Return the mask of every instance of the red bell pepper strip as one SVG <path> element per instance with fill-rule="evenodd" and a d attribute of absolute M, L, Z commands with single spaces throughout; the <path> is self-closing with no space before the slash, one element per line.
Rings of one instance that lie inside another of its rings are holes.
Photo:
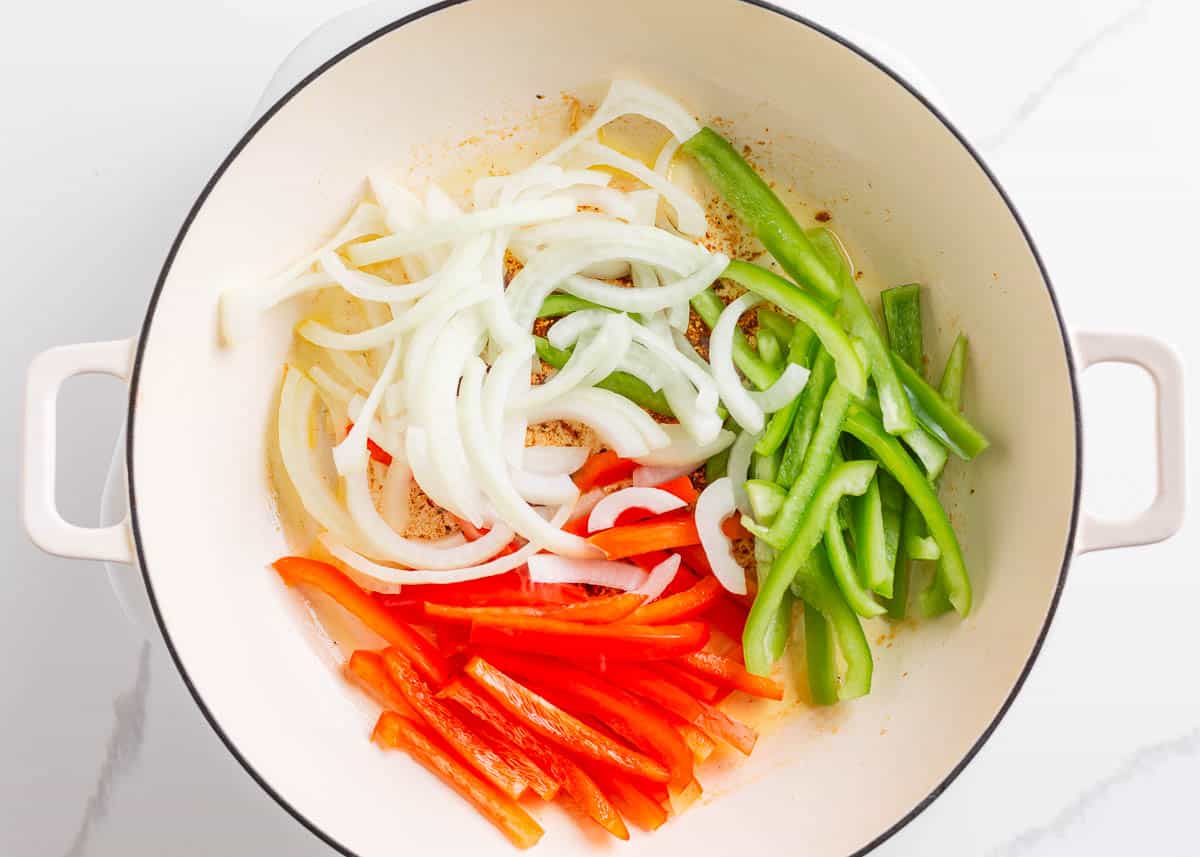
<path fill-rule="evenodd" d="M 629 459 L 622 459 L 614 452 L 606 450 L 591 456 L 572 477 L 579 490 L 583 492 L 620 481 L 629 477 L 637 467 L 637 463 Z"/>
<path fill-rule="evenodd" d="M 754 696 L 781 701 L 783 697 L 783 688 L 781 684 L 769 678 L 749 673 L 744 666 L 731 658 L 717 655 L 707 652 L 697 652 L 686 656 L 676 661 L 680 666 L 704 677 L 713 679 Z"/>
<path fill-rule="evenodd" d="M 663 597 L 637 608 L 622 621 L 638 624 L 654 625 L 678 622 L 691 619 L 703 614 L 721 597 L 724 590 L 719 581 L 714 577 L 705 577 L 692 585 L 690 588 L 676 594 Z"/>
<path fill-rule="evenodd" d="M 391 466 L 393 459 L 392 455 L 383 449 L 373 440 L 368 437 L 367 442 L 370 458 L 385 466 Z M 353 422 L 347 423 L 346 432 L 349 433 L 354 427 Z"/>
<path fill-rule="evenodd" d="M 399 689 L 392 680 L 381 656 L 377 653 L 365 650 L 358 650 L 353 653 L 344 668 L 345 676 L 364 690 L 381 705 L 386 709 L 392 710 L 411 718 L 419 718 Z"/>
<path fill-rule="evenodd" d="M 721 689 L 718 685 L 684 670 L 669 662 L 657 662 L 645 665 L 645 668 L 701 701 L 712 703 L 716 701 L 720 693 Z"/>
<path fill-rule="evenodd" d="M 681 546 L 675 549 L 680 555 L 684 564 L 698 574 L 704 576 L 711 576 L 713 572 L 711 566 L 701 545 L 697 544 L 688 546 Z"/>
<path fill-rule="evenodd" d="M 414 722 L 388 710 L 381 715 L 375 727 L 372 738 L 378 744 L 386 748 L 402 749 L 469 801 L 518 848 L 528 848 L 537 843 L 544 831 L 540 826 L 521 806 L 480 779 L 453 757 L 450 752 Z"/>
<path fill-rule="evenodd" d="M 485 695 L 456 678 L 440 692 L 440 696 L 454 701 L 491 732 L 500 732 L 508 736 L 540 766 L 547 771 L 585 814 L 619 839 L 628 839 L 628 833 L 618 813 L 593 780 L 579 765 L 544 739 L 527 728 L 517 719 L 511 718 L 502 711 Z"/>
<path fill-rule="evenodd" d="M 656 486 L 659 489 L 672 494 L 690 505 L 694 504 L 699 494 L 688 476 L 680 476 Z"/>
<path fill-rule="evenodd" d="M 720 527 L 723 534 L 728 538 L 733 540 L 746 538 L 750 538 L 751 534 L 743 525 L 739 515 L 734 514 L 725 518 L 722 522 Z"/>
<path fill-rule="evenodd" d="M 592 534 L 587 538 L 590 543 L 603 549 L 608 559 L 615 560 L 649 552 L 700 544 L 694 518 L 691 512 L 661 515 L 649 520 L 630 525 L 618 526 Z"/>
<path fill-rule="evenodd" d="M 596 771 L 595 777 L 609 798 L 629 821 L 645 831 L 654 831 L 667 821 L 668 816 L 662 805 L 644 792 L 633 782 L 621 776 L 611 774 L 606 771 Z"/>
<path fill-rule="evenodd" d="M 618 665 L 611 670 L 611 676 L 623 687 L 635 694 L 650 700 L 698 727 L 709 735 L 724 741 L 747 756 L 752 751 L 757 739 L 757 733 L 750 727 L 731 718 L 719 709 L 697 700 L 675 686 L 649 671 L 633 665 Z"/>
<path fill-rule="evenodd" d="M 528 785 L 498 754 L 463 723 L 454 712 L 437 700 L 407 659 L 395 649 L 387 649 L 382 656 L 392 678 L 412 707 L 430 727 L 469 764 L 485 778 L 510 797 L 519 798 Z"/>
<path fill-rule="evenodd" d="M 439 652 L 427 639 L 405 623 L 400 621 L 352 580 L 334 566 L 305 557 L 281 557 L 273 566 L 288 585 L 307 584 L 319 589 L 332 598 L 410 659 L 422 677 L 439 687 L 448 679 L 448 666 Z"/>
<path fill-rule="evenodd" d="M 670 772 L 656 760 L 626 748 L 531 691 L 476 655 L 464 669 L 492 699 L 511 716 L 520 721 L 537 734 L 554 742 L 571 752 L 637 778 L 666 783 L 670 780 Z"/>
<path fill-rule="evenodd" d="M 526 616 L 549 618 L 592 624 L 602 624 L 621 620 L 633 613 L 645 600 L 644 596 L 632 593 L 623 593 L 615 595 L 598 597 L 568 605 L 491 607 L 460 607 L 427 603 L 424 608 L 426 613 L 431 619 L 468 622 L 490 619 L 500 622 L 507 618 Z"/>
<path fill-rule="evenodd" d="M 547 584 L 530 582 L 526 575 L 517 570 L 493 577 L 451 584 L 405 585 L 399 594 L 376 594 L 375 599 L 384 606 L 405 616 L 423 617 L 423 605 L 427 602 L 459 606 L 488 606 L 557 605 L 573 603 L 588 599 L 587 591 L 580 586 L 567 584 Z"/>
<path fill-rule="evenodd" d="M 700 651 L 709 639 L 709 627 L 701 622 L 688 622 L 671 625 L 641 625 L 618 623 L 591 625 L 547 618 L 519 616 L 499 620 L 488 617 L 479 618 L 472 624 L 471 643 L 478 645 L 493 646 L 504 649 L 539 653 L 552 652 L 557 656 L 570 659 L 662 660 Z"/>
<path fill-rule="evenodd" d="M 642 750 L 653 754 L 667 764 L 671 774 L 670 785 L 681 790 L 693 780 L 693 764 L 691 751 L 671 724 L 642 702 L 601 678 L 583 670 L 543 658 L 531 658 L 498 652 L 487 655 L 493 665 L 511 675 L 555 688 L 580 704 L 583 710 L 576 713 L 594 714 L 607 724 L 622 727 Z"/>

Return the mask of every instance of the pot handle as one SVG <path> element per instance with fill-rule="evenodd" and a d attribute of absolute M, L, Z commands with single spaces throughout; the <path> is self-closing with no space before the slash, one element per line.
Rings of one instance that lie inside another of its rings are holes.
<path fill-rule="evenodd" d="M 22 500 L 25 527 L 33 542 L 47 552 L 66 557 L 132 563 L 134 558 L 128 518 L 109 527 L 83 527 L 69 523 L 60 514 L 55 499 L 56 461 L 57 399 L 61 386 L 69 378 L 80 374 L 105 373 L 128 381 L 136 346 L 135 339 L 78 344 L 48 349 L 35 357 L 27 372 L 23 446 L 24 480 Z"/>
<path fill-rule="evenodd" d="M 1183 365 L 1176 351 L 1164 342 L 1142 335 L 1104 332 L 1080 332 L 1073 337 L 1081 371 L 1101 363 L 1125 363 L 1140 367 L 1150 375 L 1156 387 L 1156 422 L 1157 486 L 1155 498 L 1145 510 L 1131 518 L 1122 520 L 1108 520 L 1095 517 L 1083 510 L 1076 537 L 1077 554 L 1119 547 L 1151 544 L 1167 539 L 1180 529 L 1183 520 L 1186 488 Z"/>

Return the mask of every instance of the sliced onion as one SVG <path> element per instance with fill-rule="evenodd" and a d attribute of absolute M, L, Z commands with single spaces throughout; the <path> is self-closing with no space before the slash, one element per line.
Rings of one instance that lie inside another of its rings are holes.
<path fill-rule="evenodd" d="M 789 362 L 783 373 L 770 387 L 763 391 L 749 391 L 749 395 L 765 413 L 773 413 L 787 406 L 800 394 L 806 384 L 810 374 L 808 369 L 797 364 Z"/>
<path fill-rule="evenodd" d="M 307 375 L 317 386 L 323 397 L 336 401 L 348 410 L 349 403 L 358 395 L 356 391 L 342 384 L 319 365 L 314 365 L 308 370 Z"/>
<path fill-rule="evenodd" d="M 335 251 L 326 251 L 317 258 L 323 270 L 333 282 L 349 293 L 365 301 L 395 304 L 408 304 L 422 297 L 433 289 L 440 281 L 440 274 L 435 274 L 407 284 L 396 284 L 377 276 L 351 268 L 344 263 Z"/>
<path fill-rule="evenodd" d="M 726 590 L 737 595 L 746 595 L 747 589 L 744 571 L 733 557 L 730 540 L 725 536 L 721 526 L 725 518 L 734 513 L 736 509 L 730 477 L 721 477 L 706 487 L 697 500 L 695 512 L 696 525 L 702 546 L 715 576 Z"/>
<path fill-rule="evenodd" d="M 573 505 L 580 495 L 579 490 L 568 474 L 553 475 L 534 473 L 512 467 L 510 475 L 513 485 L 524 500 L 532 505 Z"/>
<path fill-rule="evenodd" d="M 369 459 L 368 434 L 384 392 L 391 383 L 399 368 L 402 350 L 400 341 L 395 341 L 386 364 L 371 390 L 359 413 L 359 419 L 346 437 L 333 449 L 333 458 L 339 473 L 345 475 L 351 472 L 361 471 L 365 474 Z"/>
<path fill-rule="evenodd" d="M 762 410 L 742 384 L 733 361 L 733 344 L 736 328 L 741 315 L 761 301 L 757 295 L 748 292 L 726 306 L 711 333 L 709 347 L 710 363 L 721 397 L 729 413 L 742 428 L 751 433 L 757 433 L 762 430 L 765 420 Z"/>
<path fill-rule="evenodd" d="M 527 414 L 531 422 L 545 422 L 553 420 L 568 420 L 583 423 L 594 430 L 603 443 L 623 458 L 636 458 L 648 455 L 652 449 L 666 446 L 671 441 L 664 430 L 642 409 L 621 395 L 598 388 L 580 388 L 537 408 L 531 409 Z"/>
<path fill-rule="evenodd" d="M 681 558 L 679 554 L 672 554 L 652 568 L 645 583 L 633 591 L 646 597 L 646 604 L 658 598 L 674 580 L 681 566 Z"/>
<path fill-rule="evenodd" d="M 677 224 L 682 233 L 692 236 L 703 236 L 707 230 L 707 220 L 703 209 L 694 198 L 642 163 L 598 142 L 586 141 L 577 146 L 572 156 L 584 166 L 594 166 L 600 164 L 615 167 L 633 176 L 661 195 L 675 211 Z"/>
<path fill-rule="evenodd" d="M 648 574 L 632 563 L 599 559 L 583 559 L 562 557 L 549 554 L 539 554 L 528 559 L 529 580 L 539 583 L 584 584 L 628 591 L 636 589 L 646 584 Z"/>
<path fill-rule="evenodd" d="M 745 488 L 754 447 L 759 439 L 759 435 L 744 432 L 739 435 L 732 445 L 727 465 L 727 475 L 731 482 L 736 508 L 745 515 L 752 515 L 752 510 Z"/>
<path fill-rule="evenodd" d="M 608 376 L 620 362 L 629 346 L 632 334 L 629 321 L 625 316 L 609 313 L 594 338 L 576 348 L 565 365 L 544 383 L 532 387 L 509 403 L 510 409 L 525 410 L 541 406 L 584 384 L 592 384 Z"/>
<path fill-rule="evenodd" d="M 720 253 L 713 253 L 703 265 L 688 275 L 656 289 L 630 289 L 579 276 L 569 276 L 560 284 L 563 291 L 610 308 L 631 312 L 645 313 L 669 308 L 674 303 L 688 300 L 708 288 L 724 271 L 728 265 L 728 257 Z"/>
<path fill-rule="evenodd" d="M 594 488 L 581 495 L 572 510 L 570 517 L 572 521 L 579 519 L 590 513 L 596 504 L 606 496 L 606 491 L 602 488 Z"/>
<path fill-rule="evenodd" d="M 575 212 L 575 205 L 567 197 L 514 203 L 501 208 L 478 210 L 418 226 L 413 229 L 353 245 L 347 250 L 350 261 L 357 266 L 386 261 L 422 250 L 486 233 L 502 228 L 521 226 L 567 216 Z"/>
<path fill-rule="evenodd" d="M 677 374 L 667 373 L 664 379 L 663 392 L 681 427 L 697 444 L 706 445 L 716 440 L 721 436 L 723 421 L 717 410 L 717 403 L 706 406 L 701 404 L 699 395 L 686 379 Z"/>
<path fill-rule="evenodd" d="M 394 457 L 398 454 L 402 454 L 404 448 L 403 431 L 394 431 L 377 418 L 372 420 L 368 427 L 368 436 L 373 441 L 383 450 Z M 348 421 L 354 423 L 361 421 L 362 410 L 365 404 L 365 398 L 355 393 L 346 407 Z"/>
<path fill-rule="evenodd" d="M 639 464 L 661 467 L 688 467 L 690 472 L 713 456 L 728 448 L 735 440 L 734 433 L 723 429 L 710 443 L 698 444 L 681 425 L 664 424 L 659 427 L 668 436 L 668 444 L 644 455 L 634 457 Z"/>
<path fill-rule="evenodd" d="M 635 486 L 657 486 L 683 476 L 689 476 L 698 467 L 689 463 L 684 465 L 666 466 L 642 466 L 635 469 L 632 475 L 632 481 Z"/>
<path fill-rule="evenodd" d="M 324 533 L 319 538 L 324 547 L 360 585 L 369 590 L 388 593 L 401 592 L 402 585 L 447 584 L 464 582 L 503 574 L 521 567 L 544 547 L 531 541 L 513 553 L 477 565 L 450 570 L 428 569 L 400 569 L 376 563 L 357 553 L 330 533 Z M 549 524 L 560 527 L 565 522 L 569 513 L 567 506 L 559 509 Z"/>
<path fill-rule="evenodd" d="M 677 138 L 670 138 L 664 144 L 656 157 L 654 168 L 655 172 L 665 177 L 669 178 L 671 165 L 675 156 L 681 145 L 681 141 Z"/>
<path fill-rule="evenodd" d="M 591 453 L 588 447 L 536 445 L 523 448 L 523 468 L 530 472 L 549 475 L 572 474 L 581 468 Z"/>
<path fill-rule="evenodd" d="M 613 527 L 621 514 L 631 509 L 643 509 L 655 515 L 666 513 L 687 506 L 686 502 L 670 492 L 651 487 L 635 487 L 621 489 L 609 494 L 594 507 L 588 518 L 588 533 Z"/>
<path fill-rule="evenodd" d="M 370 391 L 374 385 L 375 379 L 362 356 L 357 354 L 351 354 L 338 350 L 326 351 L 326 355 L 334 367 L 359 390 Z"/>
<path fill-rule="evenodd" d="M 401 536 L 407 528 L 410 516 L 410 488 L 412 480 L 411 470 L 404 458 L 393 455 L 393 459 L 384 478 L 381 494 L 380 513 L 393 531 Z"/>

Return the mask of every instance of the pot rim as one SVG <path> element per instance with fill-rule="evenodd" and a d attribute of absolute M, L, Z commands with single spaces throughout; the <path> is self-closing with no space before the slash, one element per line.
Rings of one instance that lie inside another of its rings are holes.
<path fill-rule="evenodd" d="M 401 27 L 470 0 L 440 0 L 390 22 L 350 44 L 316 67 L 270 106 L 239 139 L 203 187 L 175 237 L 156 282 L 139 334 L 130 380 L 128 413 L 126 422 L 125 461 L 130 524 L 138 565 L 155 619 L 173 663 L 204 718 L 245 772 L 282 808 L 320 840 L 345 857 L 359 857 L 301 813 L 260 774 L 227 735 L 195 686 L 176 648 L 161 613 L 144 554 L 136 496 L 134 472 L 135 413 L 145 348 L 158 302 L 176 256 L 194 220 L 218 182 L 252 139 L 288 102 L 328 70 L 367 45 Z M 1083 453 L 1081 415 L 1077 370 L 1069 336 L 1057 296 L 1035 242 L 1007 192 L 976 149 L 940 109 L 895 70 L 847 38 L 806 17 L 765 0 L 734 0 L 775 14 L 806 27 L 839 44 L 872 65 L 918 100 L 969 153 L 1004 203 L 1030 249 L 1048 294 L 1062 341 L 1072 396 L 1075 460 L 1071 514 L 1058 578 L 1042 627 L 1020 673 L 1000 708 L 964 756 L 922 800 L 884 831 L 847 857 L 863 857 L 887 841 L 928 808 L 953 782 L 986 744 L 1016 699 L 1037 660 L 1058 607 L 1064 589 L 1078 528 L 1082 487 Z"/>

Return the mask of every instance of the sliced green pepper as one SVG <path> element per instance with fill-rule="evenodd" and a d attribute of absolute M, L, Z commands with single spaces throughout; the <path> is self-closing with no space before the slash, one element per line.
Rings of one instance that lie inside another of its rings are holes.
<path fill-rule="evenodd" d="M 756 348 L 761 358 L 773 367 L 782 367 L 785 359 L 784 344 L 772 331 L 764 328 L 759 328 L 756 334 Z"/>
<path fill-rule="evenodd" d="M 839 290 L 836 282 L 814 251 L 804 232 L 791 213 L 765 182 L 728 141 L 712 128 L 705 128 L 682 144 L 682 150 L 696 159 L 720 195 L 731 207 L 745 226 L 756 236 L 790 276 L 827 300 L 839 300 Z"/>
<path fill-rule="evenodd" d="M 572 295 L 556 293 L 546 298 L 538 312 L 537 318 L 558 318 L 580 310 L 597 309 L 608 310 L 611 309 Z"/>
<path fill-rule="evenodd" d="M 804 607 L 804 635 L 805 641 L 804 652 L 808 682 L 813 703 L 819 705 L 834 705 L 838 699 L 838 687 L 836 653 L 832 624 L 827 621 L 819 610 L 805 602 Z"/>
<path fill-rule="evenodd" d="M 938 544 L 941 552 L 938 575 L 951 602 L 960 615 L 966 616 L 971 607 L 971 586 L 957 537 L 933 487 L 912 459 L 895 438 L 888 434 L 878 419 L 862 407 L 851 405 L 843 423 L 845 429 L 869 447 L 876 458 L 901 484 L 909 498 L 920 510 L 928 531 Z"/>
<path fill-rule="evenodd" d="M 776 559 L 769 574 L 760 587 L 749 614 L 744 630 L 743 645 L 746 668 L 753 673 L 766 676 L 773 662 L 768 637 L 770 626 L 793 580 L 818 577 L 811 571 L 806 575 L 798 575 L 810 555 L 822 539 L 826 524 L 843 496 L 861 494 L 866 491 L 876 471 L 876 462 L 858 461 L 838 465 L 831 470 L 821 483 L 794 530 L 794 535 Z M 812 602 L 833 621 L 819 600 L 811 598 L 806 592 L 800 597 Z"/>
<path fill-rule="evenodd" d="M 774 519 L 786 498 L 786 491 L 773 482 L 757 479 L 749 479 L 745 484 L 745 488 L 755 519 L 763 524 L 768 524 Z"/>
<path fill-rule="evenodd" d="M 773 661 L 781 657 L 786 649 L 791 633 L 792 612 L 795 599 L 790 590 L 782 600 L 767 634 L 767 644 Z M 773 549 L 763 541 L 756 539 L 755 546 L 755 554 L 757 575 L 760 585 L 769 575 L 775 555 Z"/>
<path fill-rule="evenodd" d="M 796 411 L 784 450 L 777 481 L 785 488 L 790 488 L 800 474 L 806 453 L 821 412 L 823 402 L 835 376 L 835 367 L 832 358 L 822 348 L 813 363 L 812 372 L 797 401 Z"/>
<path fill-rule="evenodd" d="M 785 279 L 764 268 L 738 260 L 732 260 L 721 277 L 740 285 L 794 316 L 811 329 L 826 351 L 835 359 L 838 380 L 857 398 L 865 397 L 867 390 L 867 375 L 858 354 L 842 326 L 820 303 Z"/>
<path fill-rule="evenodd" d="M 857 555 L 864 585 L 885 597 L 890 597 L 893 583 L 894 567 L 888 564 L 885 538 L 882 500 L 877 478 L 871 484 L 863 495 L 852 503 L 852 523 Z"/>
<path fill-rule="evenodd" d="M 733 358 L 738 369 L 759 389 L 766 389 L 781 375 L 781 368 L 772 366 L 762 359 L 749 343 L 741 329 L 736 327 L 734 335 Z M 691 299 L 691 306 L 709 328 L 715 326 L 725 306 L 724 302 L 710 288 L 699 293 Z"/>
<path fill-rule="evenodd" d="M 803 390 L 801 396 L 797 396 L 783 408 L 771 415 L 762 435 L 755 446 L 755 452 L 761 455 L 770 455 L 779 450 L 788 436 L 802 397 Z M 807 325 L 798 323 L 793 325 L 788 347 L 788 361 L 808 368 L 815 336 Z M 781 317 L 778 313 L 772 314 Z"/>
<path fill-rule="evenodd" d="M 785 315 L 774 310 L 761 306 L 757 311 L 759 329 L 769 330 L 783 342 L 790 342 L 795 330 L 795 323 Z"/>
<path fill-rule="evenodd" d="M 709 458 L 705 465 L 705 478 L 706 484 L 710 484 L 720 478 L 726 475 L 730 449 L 727 447 L 726 449 Z"/>
<path fill-rule="evenodd" d="M 922 320 L 920 301 L 920 285 L 914 283 L 885 289 L 881 294 L 881 301 L 884 313 L 885 323 L 893 351 L 918 372 L 923 371 L 923 362 L 924 358 Z"/>
<path fill-rule="evenodd" d="M 855 561 L 851 554 L 841 527 L 835 514 L 830 517 L 824 536 L 824 544 L 833 576 L 848 604 L 857 615 L 868 619 L 885 613 L 885 608 L 877 602 L 871 593 L 860 580 Z"/>
<path fill-rule="evenodd" d="M 873 667 L 871 650 L 859 618 L 846 602 L 833 578 L 825 551 L 816 550 L 811 554 L 812 560 L 796 578 L 792 589 L 795 594 L 820 613 L 830 626 L 837 641 L 846 669 L 836 697 L 840 700 L 849 700 L 863 696 L 870 692 Z"/>
<path fill-rule="evenodd" d="M 673 416 L 673 412 L 662 392 L 653 390 L 642 380 L 625 372 L 615 371 L 597 383 L 596 386 L 624 396 L 645 409 L 664 416 Z M 542 361 L 560 370 L 570 357 L 571 351 L 557 348 L 542 337 L 534 337 L 537 354 Z"/>
<path fill-rule="evenodd" d="M 838 317 L 865 350 L 870 372 L 879 395 L 884 424 L 889 433 L 896 434 L 914 429 L 916 421 L 902 385 L 893 366 L 890 353 L 870 309 L 858 289 L 840 244 L 832 232 L 824 227 L 808 231 L 813 245 L 832 271 L 840 285 L 842 298 L 837 311 Z M 855 393 L 861 399 L 863 395 Z"/>
<path fill-rule="evenodd" d="M 901 359 L 894 361 L 896 371 L 903 384 L 914 413 L 921 424 L 960 458 L 970 460 L 990 446 L 986 437 L 934 388 Z"/>
<path fill-rule="evenodd" d="M 775 452 L 768 455 L 754 455 L 751 467 L 753 478 L 769 482 L 774 482 L 778 470 L 780 458 L 780 453 Z"/>

